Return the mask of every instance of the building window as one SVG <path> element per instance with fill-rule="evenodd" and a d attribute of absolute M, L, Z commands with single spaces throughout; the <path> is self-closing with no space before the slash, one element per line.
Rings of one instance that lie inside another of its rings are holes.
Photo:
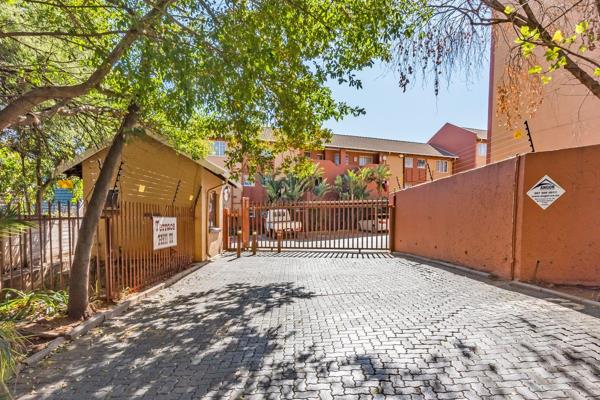
<path fill-rule="evenodd" d="M 317 160 L 323 160 L 323 155 L 322 153 L 318 153 L 317 156 Z"/>
<path fill-rule="evenodd" d="M 413 168 L 413 158 L 411 157 L 405 157 L 405 161 L 404 162 L 405 168 Z"/>
<path fill-rule="evenodd" d="M 250 180 L 248 175 L 247 174 L 243 174 L 242 177 L 242 186 L 247 187 L 253 187 L 255 186 L 255 182 L 252 180 Z"/>
<path fill-rule="evenodd" d="M 209 193 L 208 204 L 208 214 L 209 228 L 213 228 L 218 227 L 218 217 L 217 196 L 217 192 L 213 191 Z"/>
<path fill-rule="evenodd" d="M 487 143 L 478 143 L 477 146 L 477 152 L 479 156 L 486 156 L 487 154 Z"/>
<path fill-rule="evenodd" d="M 441 160 L 437 160 L 436 163 L 436 168 L 437 172 L 446 173 L 448 172 L 448 161 Z"/>
<path fill-rule="evenodd" d="M 226 142 L 222 141 L 214 141 L 211 155 L 217 156 L 221 156 L 221 157 L 225 156 L 226 150 L 227 150 L 227 146 Z"/>
<path fill-rule="evenodd" d="M 309 159 L 311 158 L 311 152 L 309 151 L 305 151 L 304 154 L 305 157 Z"/>
<path fill-rule="evenodd" d="M 349 165 L 349 156 L 347 153 L 345 156 L 345 165 Z"/>
<path fill-rule="evenodd" d="M 335 165 L 339 165 L 340 163 L 340 154 L 338 153 L 334 153 L 334 161 Z"/>
<path fill-rule="evenodd" d="M 423 159 L 418 159 L 417 162 L 417 168 L 421 169 L 425 169 L 426 167 L 426 161 Z"/>
<path fill-rule="evenodd" d="M 373 157 L 371 156 L 359 156 L 359 166 L 364 166 L 368 164 L 372 164 L 373 162 Z"/>

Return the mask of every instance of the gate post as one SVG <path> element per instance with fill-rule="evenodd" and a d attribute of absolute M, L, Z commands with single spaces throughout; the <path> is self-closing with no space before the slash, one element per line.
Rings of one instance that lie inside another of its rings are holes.
<path fill-rule="evenodd" d="M 242 236 L 243 248 L 247 248 L 249 244 L 250 225 L 249 216 L 249 197 L 242 197 L 241 202 L 241 224 Z"/>
<path fill-rule="evenodd" d="M 224 208 L 223 211 L 223 249 L 226 251 L 230 250 L 229 239 L 229 226 L 230 212 L 229 208 Z"/>
<path fill-rule="evenodd" d="M 257 233 L 255 230 L 252 235 L 252 254 L 255 255 L 256 255 L 257 249 Z"/>
<path fill-rule="evenodd" d="M 281 253 L 283 236 L 283 232 L 282 230 L 278 230 L 277 233 L 277 253 Z"/>
<path fill-rule="evenodd" d="M 388 204 L 389 210 L 388 214 L 389 216 L 388 237 L 388 241 L 389 241 L 388 245 L 390 252 L 395 252 L 396 218 L 396 195 L 397 194 L 393 193 L 391 204 Z"/>
<path fill-rule="evenodd" d="M 242 243 L 242 231 L 238 231 L 237 236 L 237 258 L 239 258 L 241 257 Z"/>

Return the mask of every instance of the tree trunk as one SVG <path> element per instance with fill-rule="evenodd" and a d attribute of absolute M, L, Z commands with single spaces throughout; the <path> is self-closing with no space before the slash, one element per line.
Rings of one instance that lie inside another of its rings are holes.
<path fill-rule="evenodd" d="M 125 34 L 98 68 L 91 74 L 87 80 L 79 84 L 68 86 L 49 86 L 33 88 L 10 102 L 0 111 L 0 132 L 5 129 L 19 122 L 19 118 L 26 118 L 28 114 L 38 105 L 49 100 L 56 99 L 69 100 L 86 94 L 92 89 L 99 85 L 110 72 L 112 68 L 139 37 L 144 34 L 145 30 L 157 19 L 165 13 L 167 8 L 173 0 L 159 0 L 147 14 L 143 17 Z M 61 107 L 57 107 L 56 111 Z"/>
<path fill-rule="evenodd" d="M 89 265 L 93 244 L 93 240 L 97 227 L 113 178 L 121 157 L 125 141 L 125 136 L 137 123 L 139 109 L 136 104 L 131 104 L 113 141 L 103 164 L 81 223 L 70 273 L 68 315 L 72 318 L 79 319 L 86 316 L 88 309 Z"/>

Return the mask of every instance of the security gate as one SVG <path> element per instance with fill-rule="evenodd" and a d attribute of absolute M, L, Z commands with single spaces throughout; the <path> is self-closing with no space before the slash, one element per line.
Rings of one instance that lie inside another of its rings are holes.
<path fill-rule="evenodd" d="M 281 202 L 267 204 L 263 203 L 251 204 L 243 200 L 241 209 L 233 212 L 226 211 L 225 232 L 224 242 L 228 250 L 247 249 L 268 249 L 272 250 L 291 249 L 364 250 L 389 250 L 393 211 L 386 198 L 373 200 Z"/>

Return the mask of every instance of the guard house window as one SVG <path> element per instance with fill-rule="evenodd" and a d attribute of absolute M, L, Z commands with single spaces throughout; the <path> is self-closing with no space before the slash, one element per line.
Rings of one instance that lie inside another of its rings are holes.
<path fill-rule="evenodd" d="M 309 151 L 305 151 L 304 154 L 305 157 L 309 159 L 311 158 L 311 152 Z"/>
<path fill-rule="evenodd" d="M 318 153 L 316 158 L 318 159 L 316 160 L 323 160 L 323 155 L 322 153 Z"/>
<path fill-rule="evenodd" d="M 368 164 L 372 164 L 373 162 L 373 157 L 371 156 L 359 156 L 359 166 L 364 166 Z"/>
<path fill-rule="evenodd" d="M 477 152 L 479 156 L 486 156 L 487 154 L 487 144 L 485 143 L 478 143 L 477 148 Z"/>
<path fill-rule="evenodd" d="M 446 173 L 448 172 L 448 162 L 443 160 L 437 160 L 436 163 L 436 168 L 437 172 Z"/>
<path fill-rule="evenodd" d="M 405 168 L 413 168 L 413 158 L 411 157 L 405 157 L 405 159 L 404 164 Z"/>
<path fill-rule="evenodd" d="M 213 144 L 212 155 L 224 157 L 227 149 L 227 145 L 226 142 L 222 141 L 214 141 Z"/>
<path fill-rule="evenodd" d="M 218 227 L 217 198 L 217 193 L 213 191 L 209 193 L 208 204 L 208 210 L 209 228 L 213 228 Z"/>
<path fill-rule="evenodd" d="M 418 159 L 417 162 L 417 168 L 421 169 L 425 169 L 426 167 L 426 161 L 422 159 Z"/>
<path fill-rule="evenodd" d="M 349 156 L 347 153 L 345 156 L 345 160 L 343 161 L 345 161 L 345 165 L 349 165 Z"/>
<path fill-rule="evenodd" d="M 339 165 L 340 163 L 340 154 L 338 153 L 334 153 L 334 161 L 335 165 Z"/>

